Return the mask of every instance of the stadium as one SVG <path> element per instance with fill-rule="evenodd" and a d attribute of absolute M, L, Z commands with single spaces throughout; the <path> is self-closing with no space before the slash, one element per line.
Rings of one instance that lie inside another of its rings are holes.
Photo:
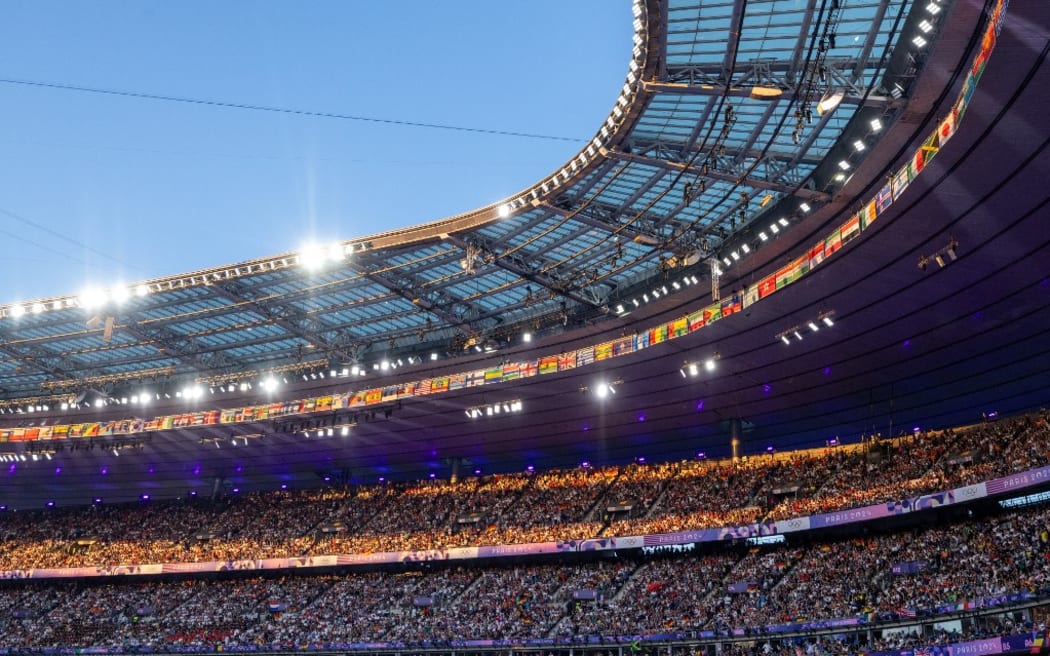
<path fill-rule="evenodd" d="M 929 656 L 1047 653 L 1050 609 L 1050 353 L 1043 342 L 1050 322 L 1048 143 L 1050 7 L 1033 0 L 633 0 L 633 46 L 621 90 L 607 117 L 562 166 L 504 199 L 455 216 L 165 277 L 0 305 L 0 622 L 4 653 L 269 653 L 629 655 L 731 654 Z"/>

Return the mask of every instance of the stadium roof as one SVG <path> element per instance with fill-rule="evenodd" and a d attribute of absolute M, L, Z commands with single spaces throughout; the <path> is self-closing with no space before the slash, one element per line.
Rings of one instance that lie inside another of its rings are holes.
<path fill-rule="evenodd" d="M 346 364 L 440 353 L 382 378 L 388 384 L 570 350 L 665 323 L 708 304 L 712 265 L 721 261 L 721 288 L 728 294 L 759 281 L 807 251 L 872 197 L 952 110 L 987 19 L 982 3 L 792 2 L 687 3 L 652 1 L 639 6 L 639 47 L 619 108 L 572 164 L 502 203 L 416 228 L 343 242 L 336 253 L 290 254 L 147 283 L 148 289 L 84 308 L 91 299 L 46 299 L 0 321 L 0 383 L 8 400 L 38 404 L 43 393 L 78 394 L 92 387 L 113 397 L 141 386 L 239 380 L 245 372 L 316 374 L 281 391 L 287 399 L 363 384 L 315 376 Z M 303 438 L 301 428 L 269 423 L 157 432 L 127 451 L 59 452 L 46 464 L 18 461 L 0 485 L 3 498 L 34 506 L 43 499 L 132 498 L 145 488 L 157 496 L 209 488 L 214 477 L 248 488 L 308 480 L 337 471 L 355 481 L 448 472 L 455 461 L 487 472 L 537 466 L 678 456 L 697 450 L 725 456 L 728 419 L 744 419 L 746 451 L 807 445 L 824 437 L 972 421 L 984 410 L 1017 411 L 1045 402 L 1047 301 L 1046 138 L 1048 11 L 1016 2 L 959 131 L 909 187 L 862 235 L 790 287 L 702 330 L 633 354 L 562 373 L 410 400 L 373 419 L 361 417 L 350 438 Z M 471 421 L 463 409 L 523 399 L 524 413 Z M 260 395 L 239 390 L 202 399 L 198 408 L 226 408 L 258 402 Z M 136 413 L 124 405 L 32 420 L 55 423 Z M 718 355 L 718 372 L 695 380 L 678 375 L 680 366 Z M 619 383 L 616 398 L 599 403 L 590 398 L 599 381 Z M 689 276 L 703 281 L 632 304 Z M 172 398 L 149 408 L 159 414 L 179 412 L 184 403 Z M 811 334 L 807 325 L 830 312 L 836 326 Z M 234 448 L 237 435 L 265 435 Z M 529 345 L 519 341 L 525 329 L 536 335 Z M 840 100 L 817 114 L 817 102 Z"/>
<path fill-rule="evenodd" d="M 835 165 L 824 164 L 844 134 L 874 142 L 868 121 L 881 116 L 888 125 L 906 104 L 908 90 L 923 61 L 906 42 L 907 58 L 896 50 L 898 35 L 916 33 L 918 20 L 939 21 L 912 2 L 673 2 L 636 3 L 635 47 L 621 97 L 590 143 L 550 177 L 501 203 L 418 227 L 322 245 L 312 251 L 278 255 L 116 288 L 0 306 L 0 399 L 17 400 L 97 390 L 120 395 L 140 380 L 207 381 L 248 376 L 305 362 L 339 364 L 420 353 L 459 354 L 476 343 L 505 343 L 527 329 L 540 334 L 602 319 L 619 300 L 670 270 L 699 269 L 735 241 L 755 237 L 751 227 L 764 218 L 796 215 L 801 201 L 818 208 L 837 190 Z"/>

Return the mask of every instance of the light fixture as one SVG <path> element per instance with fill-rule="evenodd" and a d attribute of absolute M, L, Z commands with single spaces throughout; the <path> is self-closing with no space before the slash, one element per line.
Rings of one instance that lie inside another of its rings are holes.
<path fill-rule="evenodd" d="M 919 22 L 918 27 L 922 32 L 927 34 L 933 29 L 933 25 L 927 20 L 924 19 Z"/>
<path fill-rule="evenodd" d="M 773 234 L 778 234 L 779 232 L 779 227 L 774 223 L 772 224 L 770 224 L 769 229 Z"/>
<path fill-rule="evenodd" d="M 813 321 L 809 321 L 807 325 L 814 332 L 820 331 L 819 330 L 819 326 L 814 322 Z"/>
<path fill-rule="evenodd" d="M 742 244 L 741 246 L 741 250 L 744 254 L 748 254 L 750 251 L 750 247 L 746 244 Z"/>
<path fill-rule="evenodd" d="M 525 331 L 522 336 L 522 339 L 524 343 L 530 343 L 532 340 L 532 336 L 531 332 Z"/>
<path fill-rule="evenodd" d="M 879 118 L 873 118 L 869 124 L 873 132 L 878 132 L 882 130 L 883 124 Z"/>
<path fill-rule="evenodd" d="M 803 338 L 800 332 L 797 329 L 793 331 L 794 336 L 795 336 L 800 342 Z"/>
<path fill-rule="evenodd" d="M 834 109 L 841 103 L 845 95 L 843 90 L 839 89 L 835 91 L 826 93 L 818 103 L 816 104 L 816 110 L 819 116 Z"/>
<path fill-rule="evenodd" d="M 862 140 L 858 139 L 853 142 L 854 149 L 858 152 L 863 152 L 867 149 L 865 144 Z"/>
<path fill-rule="evenodd" d="M 705 370 L 710 373 L 716 369 L 716 361 L 718 357 L 716 353 L 716 355 L 707 359 L 704 364 Z"/>
<path fill-rule="evenodd" d="M 837 165 L 841 170 L 845 171 L 850 170 L 851 166 L 849 162 L 845 160 L 840 160 Z"/>
<path fill-rule="evenodd" d="M 935 2 L 931 1 L 925 8 L 928 13 L 935 16 L 939 14 L 942 8 Z"/>
<path fill-rule="evenodd" d="M 499 218 L 503 219 L 509 217 L 511 209 L 508 204 L 501 204 L 498 208 L 497 213 Z"/>
<path fill-rule="evenodd" d="M 916 46 L 920 48 L 924 47 L 927 43 L 926 39 L 920 35 L 916 35 L 912 40 L 912 43 Z"/>
<path fill-rule="evenodd" d="M 24 306 L 16 304 L 9 309 L 9 313 L 12 318 L 18 318 L 24 315 L 26 311 Z"/>
<path fill-rule="evenodd" d="M 786 334 L 782 334 L 781 336 L 780 334 L 780 338 L 786 345 L 790 345 L 790 341 L 787 335 Z"/>

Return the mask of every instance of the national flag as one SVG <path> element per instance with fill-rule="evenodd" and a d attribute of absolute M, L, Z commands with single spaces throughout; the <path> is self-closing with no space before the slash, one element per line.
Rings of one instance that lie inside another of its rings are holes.
<path fill-rule="evenodd" d="M 673 338 L 681 337 L 688 333 L 688 321 L 686 317 L 682 317 L 673 321 L 670 325 L 669 329 Z"/>
<path fill-rule="evenodd" d="M 317 412 L 324 412 L 332 410 L 332 395 L 327 395 L 318 398 L 315 408 Z M 263 412 L 268 413 L 268 406 L 263 407 L 258 408 L 263 410 Z M 256 418 L 260 418 L 257 411 Z"/>
<path fill-rule="evenodd" d="M 541 375 L 554 373 L 558 372 L 558 356 L 549 356 L 541 359 L 539 362 L 539 374 Z"/>
<path fill-rule="evenodd" d="M 705 324 L 709 324 L 720 319 L 721 319 L 721 304 L 716 303 L 704 308 L 704 314 Z"/>
<path fill-rule="evenodd" d="M 433 379 L 431 383 L 431 393 L 436 393 L 448 391 L 449 387 L 449 377 L 446 376 Z"/>
<path fill-rule="evenodd" d="M 858 215 L 853 215 L 848 221 L 841 226 L 840 231 L 841 240 L 843 244 L 847 243 L 860 234 L 860 221 Z"/>
<path fill-rule="evenodd" d="M 929 163 L 937 153 L 939 149 L 938 142 L 938 131 L 933 131 L 916 152 L 913 158 L 915 172 L 920 173 Z"/>
<path fill-rule="evenodd" d="M 508 363 L 503 366 L 502 371 L 502 380 L 507 381 L 518 380 L 521 376 L 521 368 L 520 363 Z"/>
<path fill-rule="evenodd" d="M 613 346 L 612 342 L 605 342 L 595 347 L 594 352 L 595 360 L 598 361 L 609 359 L 613 356 Z"/>
<path fill-rule="evenodd" d="M 790 275 L 791 269 L 789 264 L 776 272 L 776 289 L 781 289 L 791 282 Z"/>
<path fill-rule="evenodd" d="M 564 371 L 575 368 L 576 364 L 576 352 L 568 352 L 566 353 L 562 353 L 558 358 L 558 371 Z"/>
<path fill-rule="evenodd" d="M 742 306 L 741 296 L 735 293 L 728 298 L 723 300 L 721 306 L 721 313 L 723 318 L 741 310 Z"/>
<path fill-rule="evenodd" d="M 667 340 L 667 325 L 661 325 L 650 330 L 650 344 L 655 345 Z"/>
<path fill-rule="evenodd" d="M 688 315 L 687 319 L 690 333 L 697 330 L 705 325 L 703 311 L 702 309 L 694 312 Z"/>
<path fill-rule="evenodd" d="M 383 390 L 380 388 L 375 388 L 369 390 L 365 392 L 365 401 L 366 405 L 378 403 L 382 402 L 383 396 Z"/>
<path fill-rule="evenodd" d="M 613 357 L 617 357 L 631 353 L 634 351 L 634 340 L 633 336 L 627 336 L 614 341 L 612 346 L 613 352 Z"/>
<path fill-rule="evenodd" d="M 455 390 L 464 389 L 466 386 L 466 374 L 462 373 L 458 374 L 454 374 L 449 376 L 449 390 Z"/>
<path fill-rule="evenodd" d="M 940 123 L 937 131 L 938 137 L 938 145 L 943 148 L 946 143 L 953 135 L 956 129 L 956 109 L 953 107 L 946 117 Z"/>
<path fill-rule="evenodd" d="M 906 165 L 892 175 L 892 192 L 894 200 L 898 199 L 903 193 L 910 183 L 908 168 Z"/>
<path fill-rule="evenodd" d="M 520 371 L 520 377 L 525 378 L 536 376 L 538 372 L 538 360 L 531 360 L 521 364 Z"/>
<path fill-rule="evenodd" d="M 486 370 L 484 375 L 484 379 L 486 383 L 493 382 L 499 382 L 502 378 L 502 367 L 494 367 Z"/>
<path fill-rule="evenodd" d="M 875 220 L 876 214 L 874 200 L 873 198 L 869 203 L 863 206 L 857 215 L 859 220 L 860 229 L 863 231 Z"/>
<path fill-rule="evenodd" d="M 68 435 L 69 425 L 57 425 L 52 427 L 52 439 L 66 439 Z"/>
<path fill-rule="evenodd" d="M 841 229 L 837 229 L 826 238 L 824 248 L 825 258 L 829 257 L 841 248 Z"/>
<path fill-rule="evenodd" d="M 814 268 L 823 262 L 825 256 L 824 252 L 825 246 L 823 240 L 810 249 L 808 253 L 808 261 L 810 270 Z"/>
<path fill-rule="evenodd" d="M 759 287 L 759 294 L 760 298 L 765 298 L 776 291 L 775 274 L 773 274 L 759 282 L 758 289 Z"/>
<path fill-rule="evenodd" d="M 900 607 L 897 612 L 901 617 L 910 618 L 916 618 L 916 610 L 912 608 L 906 607 Z"/>
<path fill-rule="evenodd" d="M 589 346 L 578 350 L 576 353 L 576 362 L 577 366 L 584 366 L 594 362 L 595 360 L 594 346 Z"/>
<path fill-rule="evenodd" d="M 427 379 L 420 381 L 418 386 L 416 394 L 419 396 L 423 396 L 431 394 L 432 388 L 432 379 Z"/>
<path fill-rule="evenodd" d="M 749 307 L 755 303 L 760 299 L 759 287 L 756 283 L 748 286 L 745 290 L 743 298 L 743 307 Z"/>
<path fill-rule="evenodd" d="M 469 388 L 484 385 L 486 379 L 485 375 L 487 370 L 479 369 L 466 373 L 466 386 Z"/>
<path fill-rule="evenodd" d="M 877 193 L 875 199 L 877 214 L 881 214 L 887 210 L 892 203 L 892 190 L 891 185 L 888 181 Z"/>
<path fill-rule="evenodd" d="M 635 335 L 634 338 L 635 345 L 634 350 L 637 351 L 641 350 L 650 346 L 650 334 L 648 330 Z"/>
<path fill-rule="evenodd" d="M 349 401 L 348 407 L 359 407 L 366 404 L 365 397 L 365 392 L 358 391 L 352 394 Z"/>

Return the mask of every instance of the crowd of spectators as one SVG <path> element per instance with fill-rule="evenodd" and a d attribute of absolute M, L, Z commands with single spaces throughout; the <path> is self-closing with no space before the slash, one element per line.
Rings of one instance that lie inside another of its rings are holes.
<path fill-rule="evenodd" d="M 392 484 L 224 496 L 220 498 L 0 513 L 0 569 L 88 566 L 104 567 L 164 562 L 191 562 L 447 548 L 493 544 L 579 540 L 604 536 L 646 534 L 728 526 L 794 517 L 913 497 L 1029 469 L 1050 463 L 1050 415 L 1045 410 L 1014 419 L 982 424 L 965 430 L 921 433 L 890 439 L 874 438 L 858 445 L 835 446 L 803 452 L 762 455 L 724 461 L 695 460 L 666 463 L 635 463 L 622 467 L 592 467 Z"/>
<path fill-rule="evenodd" d="M 132 649 L 191 648 L 232 650 L 242 647 L 290 649 L 383 641 L 411 645 L 447 645 L 462 639 L 529 639 L 713 631 L 723 635 L 738 627 L 749 627 L 760 637 L 768 625 L 846 617 L 891 618 L 920 614 L 939 606 L 1023 591 L 1050 592 L 1050 508 L 1044 507 L 935 527 L 893 533 L 860 535 L 801 546 L 771 545 L 746 549 L 731 545 L 710 554 L 692 550 L 572 563 L 526 563 L 445 567 L 431 563 L 389 571 L 208 580 L 172 580 L 141 583 L 60 583 L 43 587 L 13 584 L 0 588 L 0 648 L 101 647 Z M 906 631 L 871 631 L 873 646 L 906 646 L 915 638 Z M 965 625 L 968 633 L 1003 629 L 984 621 Z"/>

